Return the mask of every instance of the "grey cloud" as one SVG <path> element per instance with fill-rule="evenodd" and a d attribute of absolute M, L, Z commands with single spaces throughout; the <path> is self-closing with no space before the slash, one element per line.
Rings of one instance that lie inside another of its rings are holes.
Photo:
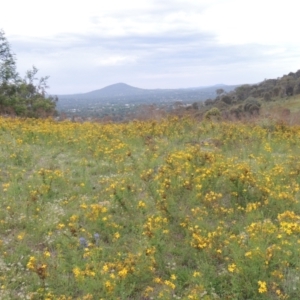
<path fill-rule="evenodd" d="M 40 68 L 43 73 L 50 76 L 51 93 L 64 93 L 87 92 L 117 82 L 122 82 L 146 88 L 152 88 L 185 87 L 221 83 L 235 84 L 260 81 L 256 79 L 258 71 L 262 76 L 261 80 L 265 77 L 272 77 L 268 65 L 279 61 L 292 61 L 291 57 L 295 58 L 299 52 L 297 48 L 288 48 L 285 53 L 273 51 L 275 46 L 267 46 L 254 44 L 229 46 L 218 44 L 215 36 L 205 33 L 192 34 L 183 31 L 176 33 L 151 35 L 137 35 L 118 37 L 108 37 L 92 35 L 59 35 L 52 39 L 11 39 L 13 50 L 23 65 L 30 62 L 29 67 L 33 64 Z M 96 59 L 104 59 L 111 56 L 132 57 L 136 58 L 113 65 L 96 64 Z M 283 74 L 274 75 L 273 77 L 279 76 Z"/>

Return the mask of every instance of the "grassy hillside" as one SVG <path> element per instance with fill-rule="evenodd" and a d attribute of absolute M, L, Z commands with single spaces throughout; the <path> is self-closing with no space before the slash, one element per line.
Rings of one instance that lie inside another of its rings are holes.
<path fill-rule="evenodd" d="M 299 113 L 300 109 L 300 95 L 294 95 L 296 96 L 292 96 L 284 98 L 278 99 L 279 98 L 272 100 L 274 101 L 266 102 L 265 102 L 261 100 L 262 105 L 263 103 L 263 108 L 265 109 L 265 113 L 267 111 L 277 112 L 275 111 L 280 111 L 283 109 L 289 109 L 291 113 Z"/>
<path fill-rule="evenodd" d="M 143 122 L 133 121 L 127 124 L 57 123 L 51 120 L 27 120 L 0 118 L 0 186 L 1 190 L 0 231 L 0 299 L 232 299 L 298 299 L 300 286 L 300 226 L 299 183 L 300 128 L 270 121 L 257 124 L 197 122 L 188 118 L 179 119 L 175 117 L 156 122 Z"/>

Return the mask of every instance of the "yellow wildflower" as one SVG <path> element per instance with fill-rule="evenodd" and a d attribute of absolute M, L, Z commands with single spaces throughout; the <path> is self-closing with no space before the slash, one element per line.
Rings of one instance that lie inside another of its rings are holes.
<path fill-rule="evenodd" d="M 175 274 L 172 274 L 170 278 L 172 279 L 170 280 L 176 280 L 176 278 L 177 278 Z"/>
<path fill-rule="evenodd" d="M 18 239 L 19 240 L 23 240 L 24 236 L 25 236 L 25 232 L 20 233 L 17 237 Z"/>
<path fill-rule="evenodd" d="M 124 268 L 118 272 L 118 274 L 121 278 L 125 278 L 128 272 L 129 271 L 125 268 Z"/>
<path fill-rule="evenodd" d="M 267 288 L 266 283 L 265 281 L 258 281 L 258 285 L 259 285 L 258 291 L 259 293 L 263 293 L 267 292 Z"/>
<path fill-rule="evenodd" d="M 165 285 L 170 287 L 171 289 L 175 289 L 176 285 L 175 287 L 175 284 L 170 281 L 166 280 L 164 282 Z"/>
<path fill-rule="evenodd" d="M 228 271 L 233 273 L 234 272 L 235 272 L 237 268 L 236 269 L 236 264 L 232 263 L 233 264 L 228 265 Z"/>
<path fill-rule="evenodd" d="M 35 270 L 36 265 L 36 261 L 35 257 L 31 256 L 28 263 L 27 264 L 27 268 L 31 270 Z"/>
<path fill-rule="evenodd" d="M 81 272 L 79 268 L 78 267 L 74 267 L 76 268 L 73 268 L 73 273 L 76 278 L 78 278 L 81 274 Z"/>

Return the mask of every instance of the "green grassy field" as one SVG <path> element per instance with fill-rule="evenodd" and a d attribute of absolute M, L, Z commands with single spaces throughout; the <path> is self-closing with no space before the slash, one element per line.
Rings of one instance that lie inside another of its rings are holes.
<path fill-rule="evenodd" d="M 179 119 L 175 117 L 156 122 L 133 121 L 125 124 L 109 124 L 57 122 L 50 120 L 27 120 L 0 118 L 0 187 L 1 191 L 0 230 L 0 299 L 228 299 L 299 299 L 300 279 L 300 206 L 299 202 L 300 166 L 300 127 L 265 121 L 261 126 L 255 124 L 198 122 L 188 118 Z"/>
<path fill-rule="evenodd" d="M 288 97 L 284 98 L 279 98 L 269 102 L 263 101 L 262 100 L 263 107 L 262 105 L 262 110 L 264 113 L 268 113 L 279 114 L 285 109 L 289 110 L 291 114 L 295 114 L 296 118 L 296 115 L 299 121 L 300 103 L 300 96 L 298 95 Z M 293 118 L 287 118 L 286 121 L 294 121 L 295 118 Z"/>

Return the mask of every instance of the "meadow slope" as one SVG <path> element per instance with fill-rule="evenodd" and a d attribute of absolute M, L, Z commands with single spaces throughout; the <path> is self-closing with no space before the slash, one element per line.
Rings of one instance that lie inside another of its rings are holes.
<path fill-rule="evenodd" d="M 6 299 L 254 299 L 299 299 L 300 279 L 300 207 L 299 203 L 300 143 L 300 127 L 271 122 L 256 124 L 200 122 L 191 119 L 174 117 L 159 121 L 133 121 L 125 124 L 109 124 L 58 122 L 49 119 L 45 120 L 0 118 L 0 187 L 1 191 L 0 212 L 0 299 Z"/>

